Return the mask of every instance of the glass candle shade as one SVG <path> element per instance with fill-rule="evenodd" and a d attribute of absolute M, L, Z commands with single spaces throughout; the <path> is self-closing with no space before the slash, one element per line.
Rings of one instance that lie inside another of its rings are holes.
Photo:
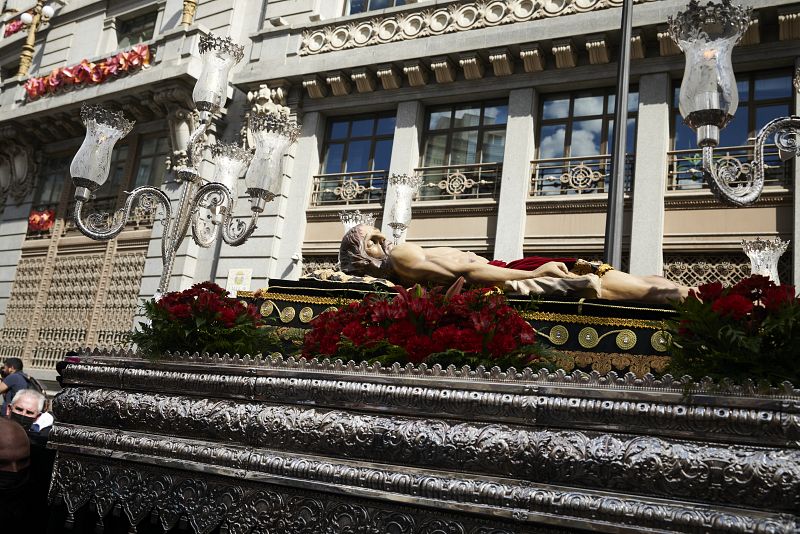
<path fill-rule="evenodd" d="M 227 187 L 230 192 L 234 201 L 237 197 L 237 187 L 238 179 L 244 171 L 250 161 L 252 156 L 250 152 L 235 144 L 219 143 L 211 146 L 212 155 L 215 166 L 215 172 L 210 182 L 222 184 Z"/>
<path fill-rule="evenodd" d="M 249 124 L 250 132 L 255 148 L 255 153 L 251 164 L 245 177 L 248 193 L 252 197 L 258 197 L 267 200 L 271 200 L 280 193 L 283 175 L 282 170 L 283 157 L 291 144 L 295 142 L 299 135 L 299 129 L 296 123 L 280 112 L 270 112 L 266 113 L 255 113 L 251 115 Z"/>
<path fill-rule="evenodd" d="M 759 236 L 754 240 L 742 240 L 742 248 L 751 261 L 751 274 L 766 276 L 776 284 L 780 284 L 778 269 L 780 256 L 787 250 L 790 241 L 784 241 L 777 237 L 772 240 L 767 239 L 763 241 Z"/>
<path fill-rule="evenodd" d="M 243 46 L 237 45 L 229 38 L 221 38 L 210 35 L 200 37 L 199 50 L 203 60 L 201 73 L 198 78 L 192 94 L 193 99 L 198 110 L 203 114 L 214 113 L 224 106 L 227 96 L 228 79 L 231 68 L 243 58 L 244 50 Z"/>
<path fill-rule="evenodd" d="M 733 117 L 738 106 L 738 94 L 731 59 L 732 51 L 749 26 L 751 9 L 731 4 L 729 0 L 724 0 L 719 4 L 711 2 L 701 7 L 696 0 L 692 0 L 686 10 L 668 19 L 670 35 L 685 54 L 685 68 L 680 90 L 679 109 L 686 123 L 697 132 L 698 146 L 716 146 L 719 141 L 719 132 Z"/>
<path fill-rule="evenodd" d="M 418 176 L 400 175 L 394 174 L 389 177 L 389 183 L 393 193 L 391 200 L 391 219 L 390 223 L 398 223 L 406 226 L 410 223 L 412 214 L 411 204 L 413 199 L 422 183 L 422 178 Z"/>
<path fill-rule="evenodd" d="M 112 112 L 98 106 L 83 104 L 81 111 L 81 118 L 86 128 L 86 135 L 83 142 L 72 161 L 70 167 L 70 171 L 74 185 L 78 187 L 83 187 L 93 191 L 99 188 L 107 181 L 112 151 L 117 141 L 129 133 L 135 123 L 126 119 L 122 113 Z"/>
<path fill-rule="evenodd" d="M 345 233 L 354 227 L 363 224 L 369 226 L 375 226 L 375 215 L 360 212 L 360 210 L 355 210 L 351 212 L 347 211 L 342 211 L 339 213 L 340 219 L 345 229 Z"/>

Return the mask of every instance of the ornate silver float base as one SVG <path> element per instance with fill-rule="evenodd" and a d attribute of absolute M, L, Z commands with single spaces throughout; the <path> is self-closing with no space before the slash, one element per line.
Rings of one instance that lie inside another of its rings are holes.
<path fill-rule="evenodd" d="M 800 501 L 800 394 L 790 385 L 760 392 L 752 383 L 742 388 L 628 376 L 442 369 L 360 366 L 326 362 L 173 355 L 152 363 L 129 354 L 96 354 L 63 370 L 64 391 L 54 403 L 58 422 L 50 440 L 59 453 L 50 497 L 64 504 L 71 515 L 92 502 L 100 520 L 114 507 L 121 507 L 132 526 L 153 515 L 166 530 L 185 519 L 198 534 L 223 526 L 228 532 L 347 533 L 487 533 L 587 530 L 611 532 L 797 532 Z"/>

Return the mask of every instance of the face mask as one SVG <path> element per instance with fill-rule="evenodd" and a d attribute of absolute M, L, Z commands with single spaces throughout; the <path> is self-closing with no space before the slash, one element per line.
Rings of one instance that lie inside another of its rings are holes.
<path fill-rule="evenodd" d="M 37 418 L 26 416 L 12 412 L 10 416 L 12 420 L 13 420 L 20 424 L 27 432 L 31 427 Z"/>

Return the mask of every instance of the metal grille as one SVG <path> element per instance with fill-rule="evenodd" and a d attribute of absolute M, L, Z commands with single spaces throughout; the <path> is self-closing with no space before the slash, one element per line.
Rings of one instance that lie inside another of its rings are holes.
<path fill-rule="evenodd" d="M 605 154 L 594 156 L 542 159 L 531 161 L 532 172 L 530 196 L 570 195 L 608 192 L 612 171 L 611 167 L 612 155 Z M 632 188 L 634 155 L 627 155 L 625 161 L 625 191 L 630 192 Z"/>
<path fill-rule="evenodd" d="M 423 178 L 423 183 L 419 191 L 417 199 L 422 201 L 497 198 L 502 170 L 502 163 L 488 163 L 484 164 L 425 167 L 416 169 L 415 172 Z"/>
<path fill-rule="evenodd" d="M 664 262 L 664 276 L 669 279 L 678 283 L 689 286 L 695 286 L 718 281 L 729 287 L 751 274 L 750 260 L 742 253 L 736 253 L 727 254 L 699 255 L 685 254 L 665 255 Z M 779 262 L 779 275 L 782 283 L 792 283 L 792 270 L 791 263 L 792 253 L 790 248 L 781 258 Z"/>
<path fill-rule="evenodd" d="M 311 205 L 314 206 L 364 204 L 369 203 L 382 203 L 385 195 L 387 171 L 366 171 L 360 172 L 325 174 L 314 176 L 314 184 Z"/>
<path fill-rule="evenodd" d="M 304 258 L 303 265 L 302 276 L 307 276 L 311 274 L 315 271 L 326 269 L 336 269 L 338 266 L 338 256 L 311 256 L 313 257 Z"/>
<path fill-rule="evenodd" d="M 698 190 L 709 189 L 708 185 L 704 179 L 702 168 L 702 151 L 694 149 L 688 150 L 675 150 L 668 153 L 669 164 L 667 190 L 671 191 L 682 190 Z M 753 159 L 753 146 L 737 146 L 733 147 L 721 147 L 714 150 L 714 160 L 718 166 L 724 166 L 736 172 L 738 177 L 751 172 L 750 163 Z M 765 149 L 765 187 L 788 187 L 792 179 L 792 162 L 781 162 L 777 148 L 773 145 L 767 145 Z"/>

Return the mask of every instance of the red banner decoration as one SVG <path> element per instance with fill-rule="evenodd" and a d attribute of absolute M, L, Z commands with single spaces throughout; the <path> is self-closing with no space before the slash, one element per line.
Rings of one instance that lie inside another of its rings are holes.
<path fill-rule="evenodd" d="M 141 68 L 149 66 L 151 59 L 150 47 L 146 44 L 139 44 L 128 50 L 94 64 L 86 59 L 77 65 L 55 69 L 47 76 L 41 77 L 33 77 L 27 80 L 24 85 L 30 102 L 44 96 L 54 94 L 67 89 L 99 84 L 116 77 L 136 71 Z"/>
<path fill-rule="evenodd" d="M 44 232 L 50 230 L 54 224 L 55 212 L 53 209 L 46 209 L 44 210 L 32 210 L 29 216 L 28 223 L 28 232 Z"/>

